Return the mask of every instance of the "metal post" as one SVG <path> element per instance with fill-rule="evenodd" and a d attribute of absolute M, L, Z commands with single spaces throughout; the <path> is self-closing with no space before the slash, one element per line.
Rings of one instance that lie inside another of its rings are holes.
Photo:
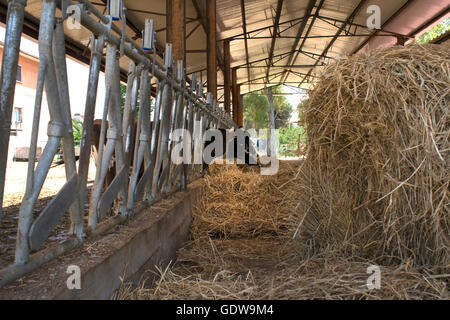
<path fill-rule="evenodd" d="M 244 123 L 243 112 L 243 97 L 241 94 L 241 85 L 237 86 L 238 105 L 238 113 L 236 118 L 237 126 L 239 127 L 243 127 Z"/>
<path fill-rule="evenodd" d="M 55 17 L 57 0 L 42 0 L 39 36 L 39 52 L 40 60 L 34 110 L 26 193 L 20 208 L 15 260 L 16 264 L 0 271 L 0 287 L 81 244 L 83 240 L 83 215 L 87 194 L 87 180 L 90 160 L 94 117 L 100 68 L 104 47 L 107 43 L 106 73 L 107 87 L 98 162 L 98 169 L 89 209 L 89 223 L 93 237 L 128 219 L 133 213 L 133 204 L 146 193 L 147 199 L 154 202 L 163 185 L 166 193 L 177 181 L 184 190 L 187 184 L 186 165 L 171 166 L 168 153 L 175 144 L 173 130 L 187 128 L 193 136 L 200 135 L 200 144 L 193 141 L 187 148 L 198 146 L 202 154 L 204 132 L 209 127 L 230 127 L 234 125 L 210 94 L 206 107 L 201 83 L 197 84 L 194 76 L 190 89 L 186 87 L 183 62 L 179 62 L 177 78 L 173 76 L 173 58 L 171 45 L 167 45 L 164 66 L 157 62 L 154 49 L 152 57 L 126 35 L 87 0 L 81 0 L 81 24 L 93 34 L 91 42 L 92 52 L 84 119 L 79 170 L 77 176 L 71 125 L 70 101 L 65 56 L 65 41 L 61 21 Z M 1 76 L 1 132 L 6 132 L 7 138 L 1 137 L 0 152 L 8 149 L 9 127 L 22 23 L 25 0 L 10 0 L 9 5 L 6 44 Z M 44 183 L 56 152 L 62 139 L 67 180 L 64 186 L 37 218 L 33 219 L 34 206 Z M 39 249 L 61 218 L 70 209 L 72 220 L 70 233 L 77 236 L 61 246 L 54 247 L 30 257 L 30 251 Z M 48 142 L 35 170 L 38 133 L 44 86 L 51 118 L 48 128 Z M 124 120 L 120 110 L 120 74 L 118 56 L 118 47 L 131 60 L 129 83 Z M 130 137 L 133 130 L 135 113 L 139 92 L 141 101 L 138 125 L 138 140 L 136 144 L 132 178 L 128 182 L 132 143 Z M 154 125 L 151 129 L 150 114 L 150 101 L 151 77 L 155 77 L 159 83 L 154 114 Z M 97 229 L 97 222 L 111 207 L 115 199 L 120 199 L 119 209 L 120 214 Z M 105 173 L 109 166 L 114 152 L 118 174 L 102 194 Z M 144 176 L 138 181 L 139 172 L 145 161 Z M 62 8 L 67 8 L 71 1 L 61 0 Z M 201 165 L 189 167 L 201 174 Z M 3 189 L 5 172 L 0 180 Z M 171 107 L 171 100 L 174 95 L 175 104 Z M 6 160 L 1 162 L 0 166 L 6 167 Z M 147 37 L 147 45 L 153 37 Z M 110 125 L 108 130 L 106 123 L 108 118 Z"/>
<path fill-rule="evenodd" d="M 234 122 L 237 123 L 238 121 L 237 117 L 239 108 L 239 98 L 237 86 L 237 68 L 233 68 L 232 71 L 232 99 L 233 103 L 232 104 L 233 114 L 232 114 Z"/>
<path fill-rule="evenodd" d="M 17 75 L 17 70 L 19 55 L 24 16 L 24 8 L 27 4 L 27 0 L 8 0 L 8 8 L 5 39 L 0 79 L 0 223 L 2 219 L 2 211 L 4 190 L 6 174 L 7 163 L 12 113 Z"/>
<path fill-rule="evenodd" d="M 144 69 L 142 73 L 141 87 L 140 91 L 141 95 L 141 102 L 138 125 L 141 128 L 139 136 L 136 137 L 136 143 L 133 170 L 129 186 L 127 210 L 129 215 L 132 215 L 135 201 L 135 189 L 138 182 L 139 175 L 145 156 L 149 157 L 148 151 L 150 150 L 150 135 L 151 129 L 150 124 L 150 81 L 148 69 Z M 149 163 L 147 161 L 147 169 Z"/>
<path fill-rule="evenodd" d="M 68 134 L 63 137 L 63 151 L 67 182 L 76 177 L 77 174 L 72 125 L 68 82 L 66 61 L 65 40 L 62 20 L 58 20 L 56 26 L 53 47 L 53 53 L 54 57 L 56 74 L 60 96 L 61 110 L 64 124 L 68 130 Z M 83 215 L 83 208 L 80 207 L 79 199 L 73 203 L 71 207 L 71 226 L 70 233 L 75 235 L 80 239 L 84 236 Z"/>
<path fill-rule="evenodd" d="M 224 106 L 225 112 L 229 115 L 231 115 L 231 78 L 231 74 L 230 65 L 231 61 L 230 50 L 230 42 L 231 41 L 227 40 L 223 42 L 224 60 Z"/>
<path fill-rule="evenodd" d="M 54 157 L 59 147 L 60 139 L 66 135 L 66 128 L 62 120 L 55 68 L 52 53 L 53 30 L 55 25 L 55 20 L 56 0 L 49 0 L 42 3 L 42 9 L 39 36 L 39 53 L 40 61 L 33 122 L 32 137 L 28 167 L 28 174 L 26 192 L 20 209 L 15 261 L 17 265 L 23 265 L 28 261 L 30 248 L 28 240 L 29 233 L 33 218 L 33 208 L 41 190 Z M 34 168 L 35 164 L 39 123 L 39 119 L 41 111 L 42 97 L 44 82 L 46 90 L 51 120 L 49 124 L 48 133 L 49 138 L 36 170 Z"/>
<path fill-rule="evenodd" d="M 135 126 L 135 120 L 137 101 L 137 93 L 139 84 L 140 70 L 136 66 L 135 61 L 130 61 L 128 76 L 126 96 L 124 111 L 123 125 L 124 141 L 126 161 L 127 166 L 131 166 L 131 148 L 133 143 L 132 138 Z"/>
<path fill-rule="evenodd" d="M 191 139 L 191 143 L 190 148 L 191 156 L 190 161 L 186 175 L 188 176 L 188 184 L 193 180 L 194 162 L 195 158 L 194 154 L 195 148 L 194 149 L 195 143 L 195 125 L 197 109 L 195 104 L 190 100 L 189 107 L 188 128 Z M 197 76 L 195 73 L 192 77 L 191 87 L 192 93 L 191 95 L 194 100 L 197 95 Z"/>
<path fill-rule="evenodd" d="M 88 85 L 84 117 L 82 140 L 81 140 L 77 192 L 80 198 L 80 207 L 84 208 L 87 196 L 87 182 L 90 162 L 93 130 L 93 125 L 95 110 L 99 77 L 100 69 L 105 41 L 105 36 L 102 35 L 97 38 L 93 36 L 91 42 L 92 46 L 91 61 L 89 74 Z"/>
<path fill-rule="evenodd" d="M 127 191 L 125 182 L 128 175 L 127 168 L 125 164 L 125 160 L 123 144 L 122 123 L 120 105 L 120 74 L 119 63 L 117 53 L 117 46 L 108 44 L 107 48 L 106 67 L 105 77 L 107 82 L 106 87 L 106 98 L 104 115 L 102 125 L 102 133 L 106 132 L 106 113 L 111 121 L 107 133 L 107 144 L 104 151 L 101 144 L 101 153 L 99 150 L 99 155 L 97 169 L 97 174 L 93 189 L 89 211 L 89 226 L 91 230 L 95 230 L 99 219 L 103 217 L 120 191 L 121 196 L 119 208 L 119 212 L 123 215 L 127 215 L 126 208 Z M 115 152 L 117 174 L 115 178 L 102 197 L 103 184 L 114 152 Z M 103 134 L 100 139 L 105 139 Z"/>
<path fill-rule="evenodd" d="M 274 138 L 271 131 L 275 129 L 274 103 L 274 101 L 271 87 L 267 87 L 267 96 L 269 104 L 270 109 L 269 110 L 269 142 L 267 146 L 268 146 L 268 156 L 272 156 L 273 148 L 273 140 Z"/>
<path fill-rule="evenodd" d="M 161 111 L 162 113 L 159 134 L 158 150 L 155 165 L 155 169 L 153 176 L 151 198 L 152 200 L 156 199 L 159 188 L 160 175 L 169 162 L 169 153 L 168 149 L 169 145 L 170 121 L 170 116 L 171 110 L 170 105 L 170 101 L 172 97 L 172 87 L 173 79 L 171 83 L 167 82 L 164 85 L 162 96 Z M 165 65 L 167 72 L 172 70 L 173 61 L 172 48 L 171 44 L 166 44 L 165 61 Z"/>
<path fill-rule="evenodd" d="M 217 65 L 216 42 L 216 0 L 210 0 L 206 1 L 207 21 L 207 82 L 207 86 L 208 92 L 212 92 L 214 99 L 217 99 Z"/>

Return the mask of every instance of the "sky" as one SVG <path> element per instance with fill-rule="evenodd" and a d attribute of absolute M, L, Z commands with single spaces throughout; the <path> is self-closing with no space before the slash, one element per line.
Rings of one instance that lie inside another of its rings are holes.
<path fill-rule="evenodd" d="M 286 96 L 286 97 L 288 101 L 292 106 L 293 107 L 293 111 L 290 122 L 295 123 L 299 121 L 297 109 L 297 107 L 300 103 L 306 99 L 307 99 L 307 95 L 303 93 L 301 94 L 297 93 L 302 89 L 296 88 L 294 88 L 290 86 L 284 86 L 284 89 L 283 89 L 285 93 L 293 93 L 290 95 Z"/>
<path fill-rule="evenodd" d="M 73 115 L 82 115 L 84 114 L 87 91 L 89 72 L 89 68 L 86 64 L 79 62 L 74 59 L 67 57 L 66 61 L 70 95 L 71 110 Z M 99 79 L 99 84 L 97 94 L 97 106 L 95 112 L 95 119 L 100 119 L 102 118 L 106 87 L 103 73 L 101 73 Z M 22 36 L 20 49 L 24 53 L 39 58 L 39 47 L 37 42 L 30 40 Z M 5 33 L 5 28 L 0 25 L 0 41 L 4 43 Z"/>

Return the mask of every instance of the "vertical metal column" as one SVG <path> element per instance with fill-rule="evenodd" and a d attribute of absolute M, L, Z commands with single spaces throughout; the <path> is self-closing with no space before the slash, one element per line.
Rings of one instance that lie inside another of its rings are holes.
<path fill-rule="evenodd" d="M 101 138 L 97 169 L 97 174 L 92 194 L 89 212 L 89 226 L 91 230 L 95 230 L 99 219 L 103 217 L 120 192 L 119 212 L 124 216 L 128 215 L 126 210 L 128 173 L 125 163 L 125 158 L 123 145 L 122 122 L 120 103 L 120 76 L 119 59 L 116 45 L 108 44 L 107 51 L 105 72 L 106 84 L 106 94 L 104 115 L 102 123 L 102 134 Z M 114 152 L 115 152 L 116 168 L 117 171 L 116 176 L 102 196 L 103 184 Z M 111 121 L 107 133 L 107 143 L 104 152 L 102 142 L 104 138 L 103 133 L 106 132 L 106 113 Z"/>
<path fill-rule="evenodd" d="M 243 127 L 244 123 L 243 110 L 243 95 L 241 95 L 241 85 L 238 85 L 237 87 L 238 105 L 237 126 L 239 127 Z"/>
<path fill-rule="evenodd" d="M 197 107 L 195 102 L 189 101 L 188 130 L 191 140 L 190 151 L 190 155 L 191 155 L 186 174 L 188 179 L 188 183 L 192 182 L 193 178 L 194 168 L 194 163 L 195 157 L 194 153 L 195 149 L 195 123 L 196 119 Z M 191 82 L 191 99 L 197 100 L 197 75 L 193 74 Z"/>
<path fill-rule="evenodd" d="M 57 20 L 53 45 L 53 53 L 55 64 L 55 68 L 60 98 L 62 116 L 64 124 L 68 130 L 68 134 L 63 137 L 63 151 L 66 173 L 66 177 L 69 182 L 72 179 L 76 180 L 77 173 L 72 126 L 72 122 L 68 82 L 66 60 L 65 39 L 62 20 Z M 80 207 L 79 196 L 76 201 L 72 204 L 70 209 L 71 215 L 71 227 L 70 232 L 75 235 L 80 239 L 84 236 L 83 215 L 83 208 Z"/>
<path fill-rule="evenodd" d="M 8 0 L 8 8 L 5 39 L 0 79 L 0 223 L 2 219 L 2 211 L 4 190 L 6 175 L 7 161 L 12 113 L 17 75 L 17 70 L 19 55 L 24 16 L 24 8 L 27 4 L 27 0 Z"/>
<path fill-rule="evenodd" d="M 170 122 L 170 113 L 171 115 L 170 101 L 172 97 L 172 86 L 170 82 L 165 82 L 162 91 L 161 114 L 162 112 L 160 123 L 158 148 L 155 165 L 155 170 L 153 173 L 151 200 L 157 199 L 156 198 L 159 188 L 160 175 L 165 167 L 169 164 L 169 149 L 168 151 L 169 144 Z M 165 62 L 166 74 L 168 74 L 173 68 L 172 44 L 167 44 L 165 54 Z"/>
<path fill-rule="evenodd" d="M 172 103 L 172 108 L 170 118 L 169 140 L 167 158 L 163 158 L 163 164 L 162 171 L 159 182 L 159 189 L 163 191 L 167 195 L 171 190 L 171 179 L 172 171 L 171 154 L 174 146 L 174 142 L 173 138 L 174 132 L 177 128 L 177 125 L 179 121 L 181 107 L 183 102 L 183 92 L 177 91 L 174 95 L 175 97 Z M 183 63 L 180 59 L 177 64 L 177 81 L 181 84 L 184 77 Z"/>
<path fill-rule="evenodd" d="M 131 153 L 133 142 L 132 140 L 135 128 L 135 120 L 139 86 L 140 84 L 140 74 L 142 67 L 137 67 L 134 62 L 135 61 L 130 61 L 127 85 L 126 97 L 124 109 L 123 127 L 126 164 L 128 168 L 131 164 L 132 153 Z"/>
<path fill-rule="evenodd" d="M 68 129 L 64 124 L 56 74 L 55 64 L 53 58 L 52 50 L 55 22 L 56 0 L 44 0 L 42 4 L 41 20 L 39 34 L 39 56 L 40 60 L 32 132 L 32 137 L 28 167 L 28 173 L 26 191 L 20 210 L 18 231 L 16 249 L 16 264 L 21 265 L 25 264 L 29 260 L 30 245 L 28 237 L 33 219 L 33 212 L 34 206 L 44 183 L 54 157 L 59 147 L 61 139 L 67 134 Z M 48 127 L 48 135 L 49 139 L 35 171 L 35 166 L 38 132 L 42 101 L 44 82 L 47 97 L 51 120 Z"/>
<path fill-rule="evenodd" d="M 180 141 L 175 141 L 174 134 L 176 130 L 180 129 L 185 130 L 185 125 L 187 113 L 186 114 L 187 107 L 186 105 L 187 101 L 184 101 L 184 90 L 177 93 L 177 103 L 175 111 L 173 115 L 172 124 L 172 138 L 170 152 L 169 157 L 171 158 L 175 148 L 175 143 Z M 176 165 L 171 162 L 168 178 L 168 190 L 170 191 L 180 174 L 183 170 L 184 165 Z M 184 65 L 182 60 L 178 60 L 177 65 L 177 80 L 180 84 L 183 90 L 185 87 Z M 183 141 L 184 136 L 185 135 L 181 136 L 181 141 Z M 184 176 L 181 176 L 182 181 Z"/>
<path fill-rule="evenodd" d="M 146 156 L 147 160 L 147 169 L 150 163 L 150 153 L 149 155 L 150 147 L 151 132 L 150 109 L 150 83 L 149 70 L 145 68 L 142 73 L 141 86 L 140 93 L 141 101 L 138 124 L 139 132 L 136 136 L 136 144 L 134 157 L 133 170 L 129 186 L 127 210 L 129 215 L 131 215 L 134 207 L 135 199 L 135 191 L 142 165 Z"/>
<path fill-rule="evenodd" d="M 236 123 L 238 122 L 238 118 L 237 118 L 239 110 L 239 98 L 237 86 L 237 68 L 233 68 L 232 71 L 232 102 L 233 100 L 232 106 L 233 114 L 232 114 L 234 122 Z"/>
<path fill-rule="evenodd" d="M 216 40 L 216 0 L 206 0 L 207 22 L 207 85 L 207 91 L 213 94 L 214 99 L 217 99 L 217 63 Z"/>
<path fill-rule="evenodd" d="M 80 155 L 78 177 L 77 193 L 79 194 L 80 200 L 80 207 L 84 209 L 87 196 L 87 182 L 90 162 L 94 119 L 97 94 L 100 69 L 103 54 L 103 50 L 105 43 L 105 36 L 103 34 L 97 38 L 92 35 L 91 42 L 92 50 L 87 93 L 82 137 L 80 149 Z M 107 27 L 111 28 L 111 19 Z"/>
<path fill-rule="evenodd" d="M 230 66 L 231 62 L 230 49 L 230 41 L 226 39 L 223 43 L 224 59 L 224 106 L 225 112 L 229 115 L 231 115 L 231 73 Z"/>
<path fill-rule="evenodd" d="M 274 140 L 273 131 L 271 130 L 275 130 L 275 126 L 274 105 L 274 100 L 271 87 L 267 87 L 267 96 L 269 104 L 269 135 L 268 152 L 268 156 L 275 156 L 277 155 L 273 155 L 274 144 Z"/>

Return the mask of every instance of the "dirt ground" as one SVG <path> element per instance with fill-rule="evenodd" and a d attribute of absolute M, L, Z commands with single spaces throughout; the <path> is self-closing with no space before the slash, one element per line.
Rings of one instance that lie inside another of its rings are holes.
<path fill-rule="evenodd" d="M 0 222 L 0 269 L 14 262 L 15 243 L 16 239 L 18 218 L 21 203 L 25 193 L 28 165 L 26 162 L 12 162 L 8 164 L 6 175 L 5 191 L 3 205 L 3 218 Z M 66 178 L 64 165 L 52 167 L 50 170 L 35 207 L 34 214 L 36 218 L 65 184 Z M 46 244 L 47 245 L 67 239 L 70 222 L 70 218 L 67 213 L 61 220 L 54 231 L 51 235 Z M 89 182 L 88 187 L 91 186 L 95 176 L 95 163 L 91 161 L 88 180 Z"/>
<path fill-rule="evenodd" d="M 3 207 L 7 208 L 11 206 L 19 205 L 21 203 L 25 193 L 28 167 L 28 162 L 9 162 L 7 168 L 5 186 L 5 191 L 3 203 Z M 56 195 L 66 182 L 66 178 L 64 165 L 60 165 L 52 168 L 50 170 L 40 195 L 39 199 L 44 199 Z M 91 161 L 88 181 L 93 181 L 95 178 L 95 163 Z"/>
<path fill-rule="evenodd" d="M 299 194 L 304 191 L 297 187 L 297 171 L 302 162 L 283 161 L 277 176 L 261 176 L 257 170 L 230 166 L 212 168 L 211 173 L 204 178 L 206 193 L 194 211 L 190 237 L 185 246 L 178 251 L 177 260 L 165 270 L 159 270 L 160 278 L 156 283 L 124 284 L 114 298 L 129 300 L 180 300 L 215 299 L 219 300 L 314 299 L 448 299 L 447 275 L 436 275 L 412 268 L 407 264 L 395 265 L 380 265 L 383 286 L 378 290 L 368 289 L 368 269 L 374 262 L 331 249 L 317 253 L 311 252 L 308 244 L 294 239 L 293 234 L 301 231 L 299 225 L 291 223 L 292 216 L 298 209 Z"/>

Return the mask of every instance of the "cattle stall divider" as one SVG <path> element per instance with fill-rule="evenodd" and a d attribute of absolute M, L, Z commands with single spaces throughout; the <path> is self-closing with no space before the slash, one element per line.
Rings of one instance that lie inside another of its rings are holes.
<path fill-rule="evenodd" d="M 14 264 L 0 270 L 0 288 L 81 245 L 89 237 L 101 235 L 133 217 L 135 204 L 145 199 L 150 205 L 159 198 L 187 188 L 187 184 L 199 178 L 204 173 L 201 165 L 195 164 L 195 137 L 202 139 L 208 127 L 230 129 L 237 126 L 219 106 L 210 93 L 204 94 L 202 85 L 195 74 L 188 80 L 182 60 L 177 62 L 175 69 L 171 44 L 166 44 L 163 64 L 157 61 L 152 20 L 146 20 L 145 50 L 127 35 L 124 28 L 120 28 L 115 25 L 111 16 L 105 16 L 87 0 L 42 0 L 42 7 L 39 34 L 39 65 L 27 177 L 26 192 L 20 207 Z M 91 33 L 90 49 L 91 53 L 78 171 L 76 165 L 70 104 L 63 23 L 68 17 L 64 9 L 75 4 L 81 9 L 80 24 Z M 5 177 L 15 83 L 14 71 L 17 67 L 26 0 L 8 0 L 8 16 L 6 26 L 5 48 L 1 70 L 0 115 L 0 193 L 2 200 L 5 183 Z M 91 196 L 88 197 L 88 177 L 100 67 L 106 49 L 105 79 L 106 89 L 97 162 L 97 170 Z M 55 156 L 62 142 L 62 146 L 67 182 L 37 218 L 33 217 L 35 206 Z M 173 164 L 169 159 L 175 145 L 174 136 L 176 129 L 186 129 L 192 138 L 184 140 L 184 147 L 190 150 L 191 163 Z M 48 127 L 48 141 L 36 167 L 39 124 L 44 90 L 46 94 L 50 116 Z M 70 213 L 69 238 L 62 243 L 41 249 L 65 213 Z M 124 110 L 121 110 L 120 71 L 119 59 L 125 55 L 130 61 Z M 113 161 L 116 169 L 115 177 L 105 190 L 105 176 Z M 151 106 L 152 82 L 157 85 L 153 112 Z M 87 229 L 84 224 L 84 207 L 89 204 Z M 136 141 L 131 138 L 136 125 Z M 113 217 L 106 218 L 107 213 L 113 210 Z"/>

